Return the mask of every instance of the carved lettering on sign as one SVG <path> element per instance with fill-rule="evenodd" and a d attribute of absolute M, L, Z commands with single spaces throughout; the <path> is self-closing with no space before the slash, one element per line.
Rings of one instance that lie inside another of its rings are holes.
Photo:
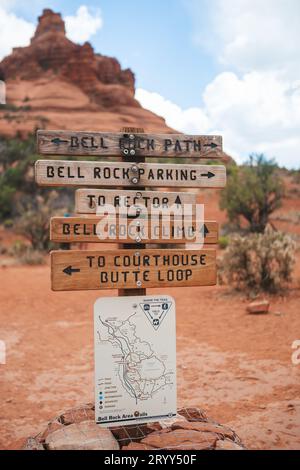
<path fill-rule="evenodd" d="M 161 250 L 148 250 L 134 250 L 100 251 L 55 251 L 51 253 L 52 281 L 52 289 L 56 291 L 73 290 L 106 289 L 116 288 L 129 289 L 139 287 L 203 286 L 216 285 L 216 250 L 210 250 Z"/>
<path fill-rule="evenodd" d="M 226 168 L 222 165 L 183 165 L 157 164 L 141 163 L 132 167 L 131 163 L 115 163 L 68 161 L 40 160 L 36 162 L 35 171 L 36 182 L 42 186 L 56 186 L 61 185 L 78 186 L 82 185 L 101 186 L 110 186 L 114 185 L 125 186 L 155 186 L 184 187 L 221 188 L 225 186 L 226 182 Z"/>
<path fill-rule="evenodd" d="M 114 156 L 123 155 L 125 148 L 130 152 L 125 153 L 130 156 L 169 157 L 219 158 L 222 151 L 222 140 L 221 136 L 211 136 L 164 134 L 132 134 L 110 133 L 82 132 L 58 131 L 44 131 L 38 131 L 38 151 L 42 154 L 65 155 L 93 155 Z M 133 149 L 133 154 L 129 151 Z"/>

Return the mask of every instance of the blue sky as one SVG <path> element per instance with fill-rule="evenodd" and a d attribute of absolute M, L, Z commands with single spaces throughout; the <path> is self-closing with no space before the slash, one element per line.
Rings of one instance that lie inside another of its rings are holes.
<path fill-rule="evenodd" d="M 263 152 L 269 157 L 275 157 L 280 164 L 299 169 L 300 127 L 300 64 L 298 48 L 300 37 L 300 0 L 68 0 L 61 2 L 54 0 L 0 0 L 0 58 L 9 53 L 11 47 L 26 45 L 35 27 L 37 17 L 45 7 L 60 12 L 66 21 L 68 37 L 77 42 L 90 41 L 96 52 L 115 57 L 121 62 L 122 67 L 130 67 L 136 75 L 136 96 L 143 106 L 164 117 L 169 125 L 175 129 L 189 133 L 219 133 L 223 135 L 225 150 L 241 162 L 252 152 Z"/>
<path fill-rule="evenodd" d="M 64 16 L 73 15 L 81 5 L 86 5 L 92 12 L 100 8 L 103 21 L 103 27 L 89 39 L 97 52 L 117 58 L 125 68 L 130 67 L 136 75 L 137 86 L 151 91 L 155 91 L 184 107 L 201 104 L 201 90 L 213 79 L 219 68 L 213 57 L 205 53 L 196 43 L 193 36 L 193 22 L 192 13 L 189 8 L 189 0 L 65 0 L 64 2 L 48 0 L 35 1 L 31 2 L 18 0 L 12 10 L 20 16 L 31 22 L 35 22 L 42 9 L 47 7 L 59 12 Z M 207 2 L 199 0 L 203 5 L 203 23 L 205 23 L 205 15 L 207 11 Z"/>

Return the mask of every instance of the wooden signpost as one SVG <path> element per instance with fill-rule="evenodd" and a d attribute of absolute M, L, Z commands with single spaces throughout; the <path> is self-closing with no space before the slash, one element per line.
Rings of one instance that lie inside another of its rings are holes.
<path fill-rule="evenodd" d="M 53 291 L 96 290 L 118 289 L 119 299 L 99 299 L 95 305 L 95 419 L 99 425 L 107 426 L 111 423 L 144 423 L 176 415 L 176 358 L 175 335 L 175 302 L 171 297 L 159 295 L 146 296 L 146 288 L 158 288 L 215 285 L 217 277 L 216 250 L 205 246 L 218 243 L 218 222 L 206 220 L 196 204 L 195 193 L 182 192 L 181 188 L 223 188 L 226 183 L 226 168 L 220 165 L 150 163 L 145 157 L 221 158 L 222 138 L 218 136 L 201 136 L 145 134 L 143 130 L 130 128 L 121 133 L 72 132 L 66 131 L 38 131 L 38 151 L 44 155 L 121 157 L 121 162 L 101 161 L 38 160 L 35 166 L 35 180 L 41 186 L 67 186 L 84 187 L 76 190 L 75 216 L 69 217 L 55 217 L 51 218 L 50 239 L 58 243 L 120 243 L 117 249 L 53 251 L 51 255 L 51 283 Z M 200 243 L 199 249 L 184 249 L 186 244 Z M 174 244 L 174 249 L 164 249 L 164 244 Z M 149 192 L 148 187 L 165 189 Z M 173 192 L 165 191 L 167 187 L 176 188 Z"/>
<path fill-rule="evenodd" d="M 216 250 L 175 251 L 149 250 L 142 244 L 183 244 L 199 240 L 206 244 L 215 244 L 218 240 L 218 223 L 211 221 L 198 221 L 193 214 L 183 225 L 173 217 L 168 225 L 158 216 L 143 216 L 144 209 L 155 208 L 162 209 L 189 204 L 195 205 L 195 194 L 182 192 L 148 191 L 144 187 L 162 187 L 223 188 L 226 183 L 226 168 L 221 165 L 206 165 L 145 163 L 144 156 L 161 157 L 181 156 L 213 158 L 212 150 L 222 151 L 222 138 L 218 136 L 159 135 L 140 133 L 134 133 L 131 128 L 128 133 L 108 133 L 45 131 L 38 131 L 38 149 L 42 154 L 67 155 L 89 155 L 122 156 L 123 162 L 75 161 L 41 160 L 36 162 L 35 171 L 36 182 L 42 186 L 96 186 L 76 190 L 76 211 L 80 216 L 64 218 L 54 217 L 51 222 L 50 236 L 52 241 L 60 243 L 92 242 L 121 243 L 123 250 L 98 252 L 72 251 L 53 252 L 51 256 L 52 290 L 70 290 L 118 288 L 122 295 L 133 292 L 145 294 L 145 287 L 212 285 L 216 283 Z M 116 210 L 116 216 L 108 217 L 104 214 L 99 215 L 99 209 L 108 206 Z M 126 190 L 101 189 L 114 186 L 126 187 Z M 123 207 L 130 208 L 125 218 L 121 215 Z"/>
<path fill-rule="evenodd" d="M 155 287 L 166 287 L 216 285 L 216 250 L 140 250 L 131 250 L 89 251 L 55 251 L 51 253 L 52 289 L 56 291 L 85 290 L 121 288 L 125 289 Z"/>
<path fill-rule="evenodd" d="M 132 157 L 133 161 L 138 157 L 142 156 L 147 157 L 175 157 L 220 158 L 218 152 L 222 151 L 222 138 L 219 136 L 209 136 L 165 134 L 125 133 L 74 132 L 64 131 L 38 131 L 38 153 L 46 155 L 70 155 L 89 156 L 93 155 L 104 156 L 125 156 Z"/>

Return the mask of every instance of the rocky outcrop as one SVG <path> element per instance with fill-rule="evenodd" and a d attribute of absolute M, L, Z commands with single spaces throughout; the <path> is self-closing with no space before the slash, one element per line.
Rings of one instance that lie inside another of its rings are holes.
<path fill-rule="evenodd" d="M 8 82 L 12 79 L 27 80 L 34 80 L 43 76 L 63 79 L 69 81 L 77 86 L 99 104 L 109 107 L 119 103 L 119 97 L 111 94 L 111 101 L 101 99 L 101 90 L 104 84 L 109 85 L 119 85 L 124 87 L 123 92 L 128 95 L 128 105 L 133 106 L 140 106 L 134 99 L 135 80 L 133 74 L 129 69 L 122 70 L 118 61 L 115 59 L 96 54 L 90 44 L 78 45 L 67 39 L 64 22 L 59 14 L 46 9 L 39 18 L 38 26 L 29 46 L 24 48 L 16 48 L 11 55 L 3 60 L 0 66 L 2 73 Z"/>
<path fill-rule="evenodd" d="M 148 111 L 144 110 L 134 97 L 135 91 L 135 77 L 130 69 L 123 70 L 116 59 L 96 53 L 90 43 L 79 45 L 72 42 L 66 37 L 65 24 L 60 14 L 47 8 L 39 18 L 37 29 L 28 47 L 15 48 L 10 56 L 6 57 L 0 64 L 0 76 L 4 77 L 7 87 L 7 106 L 0 113 L 0 134 L 12 134 L 17 131 L 26 132 L 33 131 L 35 127 L 44 128 L 110 130 L 118 131 L 121 126 L 135 126 L 144 127 L 146 131 L 169 131 L 163 119 Z"/>
<path fill-rule="evenodd" d="M 22 446 L 22 450 L 63 450 L 72 449 L 93 450 L 97 449 L 110 450 L 122 449 L 122 451 L 141 450 L 244 450 L 245 448 L 236 433 L 231 429 L 216 423 L 209 419 L 203 411 L 197 408 L 186 408 L 178 410 L 177 419 L 140 425 L 123 426 L 106 429 L 100 427 L 94 423 L 94 407 L 91 403 L 78 408 L 69 410 L 50 422 L 44 430 L 34 438 L 29 438 Z"/>

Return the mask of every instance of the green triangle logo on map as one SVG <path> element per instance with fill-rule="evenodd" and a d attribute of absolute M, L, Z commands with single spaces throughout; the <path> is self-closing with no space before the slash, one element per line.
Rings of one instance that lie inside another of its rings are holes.
<path fill-rule="evenodd" d="M 142 310 L 145 314 L 150 322 L 152 326 L 155 330 L 159 330 L 158 329 L 162 323 L 166 315 L 170 309 L 172 305 L 172 302 L 168 301 L 164 302 L 160 302 L 154 303 L 156 302 L 147 303 L 149 302 L 140 303 L 140 306 Z"/>

